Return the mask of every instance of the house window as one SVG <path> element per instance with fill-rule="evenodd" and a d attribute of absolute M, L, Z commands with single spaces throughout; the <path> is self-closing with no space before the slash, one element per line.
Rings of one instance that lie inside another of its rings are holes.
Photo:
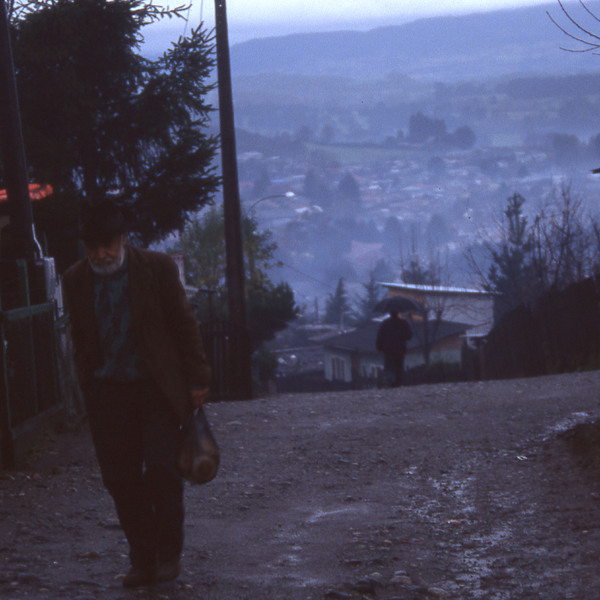
<path fill-rule="evenodd" d="M 345 380 L 345 364 L 343 360 L 337 357 L 332 357 L 332 380 Z"/>
<path fill-rule="evenodd" d="M 371 369 L 371 378 L 376 379 L 378 379 L 383 371 L 383 368 L 378 366 L 373 366 Z"/>

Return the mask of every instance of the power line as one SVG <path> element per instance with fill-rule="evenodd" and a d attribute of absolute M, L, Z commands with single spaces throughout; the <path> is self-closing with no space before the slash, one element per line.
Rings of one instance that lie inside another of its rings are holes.
<path fill-rule="evenodd" d="M 184 20 L 184 24 L 183 37 L 185 37 L 187 33 L 187 29 L 190 18 L 191 12 L 193 5 L 191 1 L 188 7 L 187 16 Z M 199 19 L 199 24 L 203 22 L 203 16 L 204 0 L 201 0 L 200 6 Z"/>
<path fill-rule="evenodd" d="M 335 289 L 335 286 L 329 283 L 326 283 L 320 280 L 309 274 L 304 272 L 299 269 L 280 260 L 278 260 L 279 263 L 288 268 L 318 283 L 324 287 L 331 289 Z"/>
<path fill-rule="evenodd" d="M 188 7 L 187 16 L 184 20 L 184 24 L 183 35 L 182 37 L 185 37 L 187 33 L 187 29 L 190 17 L 191 10 L 192 6 L 191 2 L 190 5 Z"/>

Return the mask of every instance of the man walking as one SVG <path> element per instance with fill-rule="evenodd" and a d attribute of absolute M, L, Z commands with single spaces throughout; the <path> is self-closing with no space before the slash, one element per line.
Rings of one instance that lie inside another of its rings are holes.
<path fill-rule="evenodd" d="M 407 345 L 407 341 L 411 339 L 413 334 L 411 329 L 407 321 L 401 317 L 399 313 L 391 312 L 388 318 L 383 321 L 378 330 L 376 341 L 376 349 L 384 354 L 384 376 L 391 387 L 399 387 L 402 383 L 404 368 L 404 361 Z"/>
<path fill-rule="evenodd" d="M 210 373 L 197 324 L 180 281 L 177 267 L 168 255 L 127 246 L 126 217 L 115 203 L 105 200 L 82 207 L 79 232 L 88 256 L 72 266 L 64 275 L 63 288 L 66 308 L 69 313 L 78 380 L 84 395 L 94 445 L 104 484 L 114 501 L 119 520 L 129 543 L 131 568 L 123 580 L 123 586 L 132 588 L 176 579 L 179 574 L 183 539 L 183 482 L 176 465 L 181 426 L 189 412 L 208 400 Z"/>

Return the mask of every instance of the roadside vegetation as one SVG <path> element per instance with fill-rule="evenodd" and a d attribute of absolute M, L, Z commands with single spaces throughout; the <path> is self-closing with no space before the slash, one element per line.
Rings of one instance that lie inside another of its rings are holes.
<path fill-rule="evenodd" d="M 219 183 L 213 162 L 218 140 L 207 132 L 210 105 L 206 98 L 213 84 L 208 80 L 214 65 L 213 39 L 201 25 L 171 45 L 162 55 L 151 61 L 140 54 L 144 27 L 165 19 L 182 17 L 183 7 L 173 9 L 145 0 L 123 0 L 115 3 L 104 0 L 15 0 L 11 5 L 13 48 L 30 179 L 52 186 L 54 192 L 49 202 L 41 203 L 34 217 L 38 231 L 61 271 L 77 258 L 76 229 L 79 202 L 108 195 L 118 198 L 134 217 L 132 227 L 133 238 L 144 245 L 159 240 L 174 230 L 182 228 L 189 213 L 209 203 Z"/>

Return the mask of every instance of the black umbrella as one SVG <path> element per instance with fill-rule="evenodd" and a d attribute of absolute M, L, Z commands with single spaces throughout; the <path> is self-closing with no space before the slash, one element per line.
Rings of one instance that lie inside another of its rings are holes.
<path fill-rule="evenodd" d="M 416 311 L 422 311 L 422 307 L 411 299 L 400 296 L 393 296 L 382 299 L 374 306 L 373 311 L 377 313 L 392 313 Z"/>

